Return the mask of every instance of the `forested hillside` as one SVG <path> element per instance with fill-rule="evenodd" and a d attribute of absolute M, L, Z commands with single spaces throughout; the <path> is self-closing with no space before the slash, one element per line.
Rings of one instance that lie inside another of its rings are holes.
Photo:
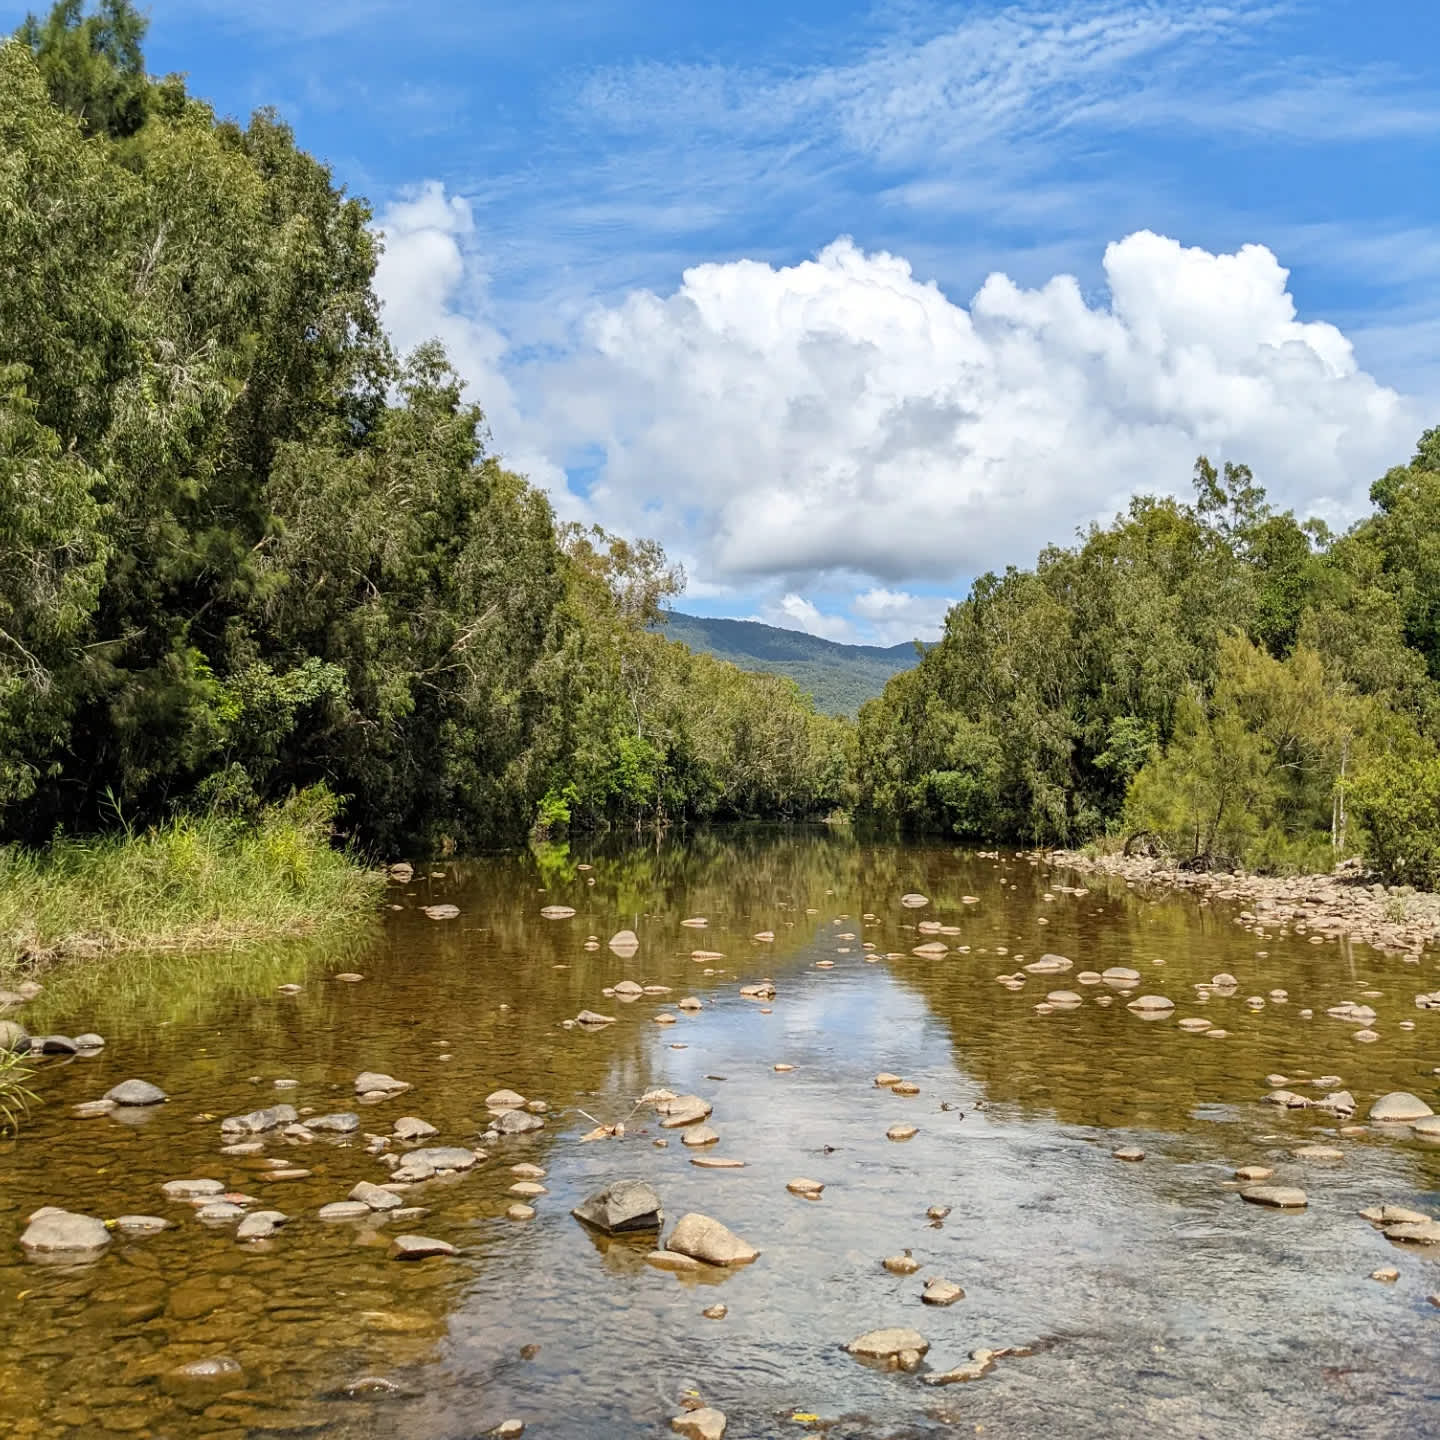
<path fill-rule="evenodd" d="M 187 807 L 244 814 L 299 787 L 323 784 L 341 798 L 345 825 L 370 844 L 479 845 L 520 838 L 530 827 L 826 811 L 845 797 L 849 736 L 778 677 L 750 676 L 650 633 L 675 579 L 656 547 L 561 529 L 544 497 L 485 450 L 483 417 L 437 345 L 393 354 L 372 285 L 378 248 L 367 205 L 343 193 L 273 112 L 258 112 L 245 126 L 217 116 L 178 79 L 146 76 L 142 18 L 121 0 L 86 18 L 69 0 L 0 46 L 0 838 L 29 840 L 155 820 Z"/>
<path fill-rule="evenodd" d="M 779 674 L 791 679 L 826 714 L 853 717 L 862 703 L 878 696 L 891 676 L 914 665 L 919 657 L 914 642 L 887 647 L 842 644 L 809 634 L 750 621 L 691 615 L 671 610 L 666 617 L 666 636 L 745 669 Z"/>

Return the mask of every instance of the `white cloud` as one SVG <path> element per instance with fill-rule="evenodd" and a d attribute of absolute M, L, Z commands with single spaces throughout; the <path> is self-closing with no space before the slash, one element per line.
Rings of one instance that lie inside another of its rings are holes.
<path fill-rule="evenodd" d="M 488 314 L 488 279 L 476 260 L 473 244 L 474 224 L 470 206 L 462 196 L 448 195 L 442 184 L 432 180 L 394 200 L 376 220 L 384 246 L 373 283 L 382 303 L 382 318 L 393 343 L 402 354 L 429 339 L 441 340 L 456 371 L 464 379 L 466 397 L 481 404 L 499 449 L 510 463 L 547 487 L 562 505 L 568 497 L 563 473 L 540 446 L 531 443 L 509 379 L 508 342 Z"/>
<path fill-rule="evenodd" d="M 916 639 L 928 641 L 938 639 L 943 629 L 945 614 L 956 601 L 950 597 L 924 596 L 875 586 L 857 595 L 851 606 L 853 613 L 866 623 L 880 645 L 893 645 Z"/>
<path fill-rule="evenodd" d="M 1105 249 L 1108 301 L 1089 301 L 1070 275 L 1030 290 L 994 273 L 966 309 L 915 276 L 904 259 L 837 240 L 814 260 L 781 269 L 748 260 L 693 267 L 669 297 L 642 290 L 594 313 L 579 353 L 543 376 L 551 434 L 604 451 L 589 503 L 614 528 L 658 534 L 705 580 L 782 579 L 798 594 L 822 577 L 844 571 L 891 585 L 924 577 L 944 582 L 1011 561 L 1030 562 L 1040 545 L 1115 511 L 1134 490 L 1185 490 L 1196 453 L 1248 461 L 1278 502 L 1342 521 L 1362 506 L 1368 481 L 1404 455 L 1420 425 L 1407 402 L 1358 369 L 1349 340 L 1332 325 L 1298 320 L 1286 269 L 1261 245 L 1218 256 L 1142 230 Z"/>
<path fill-rule="evenodd" d="M 855 626 L 845 616 L 822 613 L 815 604 L 796 593 L 788 592 L 777 601 L 766 605 L 758 618 L 765 623 L 781 628 L 797 630 L 842 643 L 855 643 Z"/>

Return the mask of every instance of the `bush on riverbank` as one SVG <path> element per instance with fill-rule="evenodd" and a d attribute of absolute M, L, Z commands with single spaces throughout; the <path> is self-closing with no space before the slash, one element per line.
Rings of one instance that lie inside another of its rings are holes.
<path fill-rule="evenodd" d="M 224 948 L 270 938 L 306 935 L 351 924 L 372 910 L 382 882 L 332 844 L 333 798 L 321 789 L 299 794 L 251 819 L 211 815 L 179 817 L 141 832 L 86 839 L 61 839 L 41 852 L 12 845 L 0 850 L 0 966 L 121 950 L 181 951 Z"/>

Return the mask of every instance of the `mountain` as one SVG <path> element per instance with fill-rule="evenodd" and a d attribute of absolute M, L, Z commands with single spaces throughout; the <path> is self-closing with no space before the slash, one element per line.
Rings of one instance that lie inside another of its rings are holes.
<path fill-rule="evenodd" d="M 919 657 L 913 641 L 889 647 L 840 644 L 802 632 L 751 621 L 697 616 L 671 611 L 663 633 L 697 651 L 710 653 L 743 669 L 774 672 L 788 676 L 813 697 L 819 710 L 838 715 L 853 715 L 863 701 L 878 696 L 891 676 L 914 665 Z"/>

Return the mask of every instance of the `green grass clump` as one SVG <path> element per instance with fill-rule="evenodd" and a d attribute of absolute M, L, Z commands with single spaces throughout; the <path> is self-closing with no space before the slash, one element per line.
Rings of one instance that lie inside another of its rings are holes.
<path fill-rule="evenodd" d="M 349 924 L 373 907 L 381 882 L 350 855 L 332 845 L 335 800 L 326 790 L 312 788 L 247 820 L 219 815 L 179 816 L 145 831 L 96 838 L 58 839 L 44 850 L 0 847 L 0 967 L 118 951 L 195 951 L 234 948 L 276 939 L 314 935 Z"/>
<path fill-rule="evenodd" d="M 14 1133 L 18 1128 L 20 1118 L 28 1109 L 35 1096 L 26 1087 L 25 1083 L 33 1074 L 20 1055 L 8 1050 L 0 1050 L 0 1136 Z"/>

